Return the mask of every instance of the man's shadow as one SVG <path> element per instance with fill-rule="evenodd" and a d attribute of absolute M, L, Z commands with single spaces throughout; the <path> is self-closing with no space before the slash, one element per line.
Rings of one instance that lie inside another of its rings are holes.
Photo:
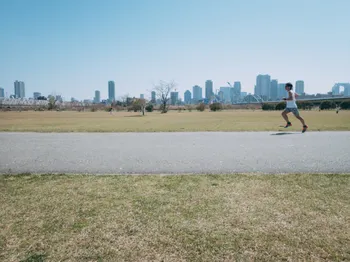
<path fill-rule="evenodd" d="M 290 132 L 278 132 L 280 133 L 275 133 L 270 135 L 296 135 L 301 133 L 297 133 L 293 132 L 294 133 Z"/>

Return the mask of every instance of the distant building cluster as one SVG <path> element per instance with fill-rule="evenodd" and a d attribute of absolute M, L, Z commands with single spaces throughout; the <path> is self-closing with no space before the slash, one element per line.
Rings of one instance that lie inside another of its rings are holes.
<path fill-rule="evenodd" d="M 285 83 L 278 83 L 278 79 L 271 79 L 271 75 L 258 75 L 256 79 L 256 84 L 254 88 L 254 95 L 259 98 L 263 101 L 278 101 L 284 98 L 285 97 L 287 97 L 287 93 L 285 89 Z M 299 80 L 295 82 L 294 88 L 295 92 L 299 94 L 301 96 L 305 95 L 304 86 L 304 81 L 300 80 Z"/>
<path fill-rule="evenodd" d="M 241 82 L 237 81 L 233 82 L 233 86 L 229 81 L 227 86 L 222 86 L 216 89 L 212 80 L 205 81 L 204 88 L 198 85 L 194 85 L 191 90 L 186 90 L 183 95 L 183 99 L 179 97 L 179 92 L 175 90 L 170 93 L 169 104 L 174 105 L 183 105 L 203 103 L 208 104 L 216 102 L 227 104 L 245 103 L 271 101 L 278 101 L 287 96 L 285 88 L 285 83 L 279 83 L 277 79 L 271 79 L 271 76 L 267 74 L 259 74 L 256 78 L 256 83 L 254 87 L 254 93 L 250 94 L 242 91 Z M 321 94 L 311 95 L 305 93 L 305 85 L 303 80 L 297 80 L 294 86 L 294 90 L 303 98 L 313 98 L 341 96 L 350 96 L 350 83 L 337 83 L 333 86 L 331 91 L 326 94 Z M 106 104 L 110 104 L 116 102 L 116 97 L 115 82 L 111 80 L 108 83 L 108 99 L 102 100 L 100 90 L 95 90 L 94 99 L 87 99 L 80 101 L 86 104 L 97 104 L 101 103 Z M 0 87 L 0 99 L 16 99 L 16 101 L 26 101 L 25 82 L 16 80 L 14 83 L 14 92 L 8 96 L 5 92 L 4 88 Z M 45 97 L 39 92 L 34 92 L 31 100 L 47 100 L 53 97 L 57 101 L 62 103 L 64 99 L 60 96 L 51 96 Z M 150 102 L 154 104 L 161 104 L 158 95 L 154 90 L 150 95 Z M 79 102 L 75 98 L 71 98 L 70 102 Z M 145 94 L 140 94 L 140 99 L 145 99 Z"/>

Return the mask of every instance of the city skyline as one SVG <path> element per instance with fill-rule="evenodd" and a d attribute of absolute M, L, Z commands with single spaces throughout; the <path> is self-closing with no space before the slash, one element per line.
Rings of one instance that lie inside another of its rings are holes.
<path fill-rule="evenodd" d="M 198 101 L 204 99 L 208 100 L 215 99 L 217 96 L 222 97 L 223 103 L 237 103 L 240 99 L 248 94 L 252 94 L 261 97 L 266 101 L 272 101 L 279 100 L 287 95 L 284 88 L 285 83 L 279 83 L 277 79 L 272 79 L 270 75 L 266 74 L 267 75 L 258 75 L 256 78 L 256 82 L 253 93 L 241 91 L 241 81 L 235 81 L 233 86 L 227 81 L 228 86 L 221 87 L 214 90 L 214 84 L 212 80 L 206 80 L 204 86 L 205 86 L 203 95 L 203 89 L 198 85 L 192 86 L 192 92 L 187 89 L 184 93 L 183 97 L 179 96 L 179 92 L 173 91 L 177 93 L 178 100 L 185 100 L 185 94 L 188 90 L 192 97 L 193 101 Z M 91 101 L 95 103 L 99 103 L 105 100 L 110 102 L 123 100 L 126 94 L 121 95 L 116 98 L 114 81 L 110 80 L 108 83 L 108 97 L 104 99 L 101 96 L 101 90 L 95 90 L 95 94 L 92 99 L 88 98 L 84 98 L 81 101 Z M 0 98 L 6 97 L 23 98 L 32 98 L 36 99 L 40 96 L 42 96 L 41 92 L 34 92 L 32 97 L 25 97 L 25 82 L 16 80 L 14 83 L 14 93 L 9 95 L 7 93 L 4 89 L 0 87 L 1 95 L 0 93 Z M 323 95 L 330 93 L 334 95 L 341 95 L 350 96 L 350 83 L 335 83 L 331 89 Z M 323 94 L 321 93 L 314 94 L 305 92 L 305 82 L 302 80 L 298 80 L 294 83 L 292 82 L 295 92 L 301 95 L 310 95 Z M 153 89 L 150 94 L 145 95 L 144 93 L 140 94 L 140 98 L 148 100 L 153 102 L 156 101 L 156 93 Z M 53 96 L 66 101 L 69 99 L 56 94 L 47 94 L 47 97 Z M 79 101 L 75 98 L 71 96 L 70 100 Z M 207 98 L 209 93 L 212 94 L 210 99 Z M 127 94 L 131 97 L 137 97 L 134 95 Z"/>
<path fill-rule="evenodd" d="M 14 80 L 19 79 L 26 83 L 26 93 L 40 92 L 44 94 L 57 93 L 67 98 L 74 97 L 81 99 L 92 98 L 94 90 L 101 90 L 101 97 L 109 96 L 104 84 L 110 79 L 114 79 L 116 88 L 116 100 L 120 95 L 131 93 L 136 95 L 152 89 L 154 84 L 161 80 L 169 81 L 174 80 L 179 84 L 177 89 L 181 94 L 196 84 L 205 88 L 202 83 L 207 79 L 212 79 L 215 88 L 225 86 L 227 81 L 240 80 L 242 84 L 242 90 L 253 94 L 256 75 L 269 73 L 283 83 L 304 79 L 310 93 L 326 93 L 336 82 L 349 82 L 350 60 L 348 21 L 349 1 L 341 0 L 319 2 L 298 0 L 290 2 L 271 0 L 260 2 L 225 0 L 219 2 L 203 0 L 181 0 L 174 2 L 157 0 L 143 1 L 70 1 L 66 0 L 49 3 L 43 0 L 32 1 L 5 1 L 0 10 L 0 26 L 2 34 L 2 40 L 0 72 L 0 86 L 9 93 Z M 197 19 L 198 14 L 212 14 L 211 19 Z M 285 9 L 292 15 L 292 19 L 286 14 Z M 270 41 L 275 38 L 282 41 Z"/>

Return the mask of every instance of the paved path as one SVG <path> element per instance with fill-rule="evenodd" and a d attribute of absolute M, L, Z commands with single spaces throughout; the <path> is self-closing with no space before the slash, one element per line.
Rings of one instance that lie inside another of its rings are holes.
<path fill-rule="evenodd" d="M 206 173 L 235 173 L 239 172 L 260 173 L 297 173 L 301 172 L 324 173 L 350 173 L 350 132 L 325 132 L 293 133 L 251 132 L 231 133 L 220 132 L 216 133 L 55 133 L 51 134 L 31 133 L 0 133 L 0 173 L 79 173 L 102 174 L 121 174 L 130 173 L 141 174 Z"/>

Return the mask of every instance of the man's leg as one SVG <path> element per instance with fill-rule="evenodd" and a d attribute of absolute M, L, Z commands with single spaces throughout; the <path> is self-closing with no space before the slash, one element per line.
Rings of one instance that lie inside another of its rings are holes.
<path fill-rule="evenodd" d="M 290 113 L 286 110 L 285 109 L 282 113 L 282 116 L 287 123 L 288 124 L 284 127 L 288 127 L 292 125 L 291 124 L 289 120 L 287 114 Z"/>
<path fill-rule="evenodd" d="M 303 126 L 302 132 L 304 133 L 307 129 L 308 127 L 305 122 L 304 120 L 300 115 L 298 110 L 294 111 L 296 112 L 293 112 L 296 118 L 300 120 Z"/>
<path fill-rule="evenodd" d="M 304 119 L 299 115 L 295 117 L 300 120 L 303 126 L 306 126 Z"/>

